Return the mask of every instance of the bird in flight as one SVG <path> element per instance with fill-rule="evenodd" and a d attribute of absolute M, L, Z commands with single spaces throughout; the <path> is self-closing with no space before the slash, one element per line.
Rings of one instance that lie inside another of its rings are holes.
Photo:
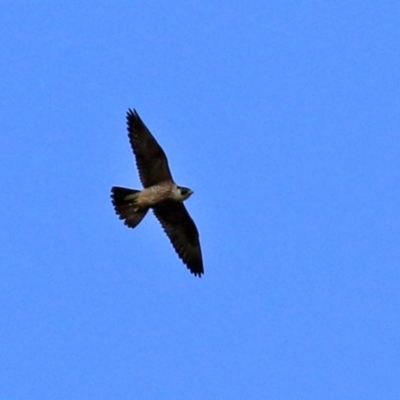
<path fill-rule="evenodd" d="M 131 228 L 135 228 L 142 220 L 150 208 L 157 218 L 172 244 L 176 252 L 192 274 L 201 277 L 204 271 L 198 231 L 183 202 L 194 193 L 191 189 L 177 185 L 173 180 L 165 153 L 141 119 L 136 111 L 129 109 L 127 113 L 127 126 L 129 140 L 135 157 L 140 179 L 144 189 L 138 190 L 115 186 L 111 190 L 111 199 L 116 213 L 120 219 L 124 220 L 124 224 Z"/>

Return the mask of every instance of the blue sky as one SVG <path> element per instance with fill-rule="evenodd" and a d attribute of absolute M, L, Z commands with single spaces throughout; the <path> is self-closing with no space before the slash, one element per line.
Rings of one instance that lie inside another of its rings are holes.
<path fill-rule="evenodd" d="M 0 239 L 0 399 L 327 399 L 400 399 L 400 236 L 399 232 L 400 82 L 400 4 L 390 1 L 167 1 L 159 2 L 137 1 L 93 2 L 8 1 L 0 4 L 0 113 L 2 132 L 0 139 L 1 224 Z M 186 204 L 200 231 L 206 275 L 198 280 L 180 262 L 154 216 L 149 214 L 136 230 L 128 230 L 114 214 L 109 197 L 110 186 L 141 187 L 126 134 L 125 114 L 129 106 L 136 109 L 167 153 L 175 181 L 195 191 Z"/>

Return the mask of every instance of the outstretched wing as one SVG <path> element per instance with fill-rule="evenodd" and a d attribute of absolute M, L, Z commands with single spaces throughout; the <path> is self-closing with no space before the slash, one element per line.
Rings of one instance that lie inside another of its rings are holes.
<path fill-rule="evenodd" d="M 168 201 L 153 208 L 154 213 L 168 236 L 175 250 L 186 266 L 187 266 L 191 273 L 200 277 L 204 273 L 203 264 L 198 231 L 194 222 L 187 211 L 183 203 Z"/>
<path fill-rule="evenodd" d="M 163 150 L 141 119 L 136 111 L 129 109 L 127 115 L 128 134 L 131 146 L 136 158 L 136 163 L 139 173 L 140 179 L 144 187 L 152 186 L 164 181 L 173 181 L 169 168 L 167 158 Z"/>

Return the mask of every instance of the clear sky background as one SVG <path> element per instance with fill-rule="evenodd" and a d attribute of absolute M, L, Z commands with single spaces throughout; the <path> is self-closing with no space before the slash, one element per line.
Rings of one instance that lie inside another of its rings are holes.
<path fill-rule="evenodd" d="M 395 1 L 153 1 L 3 1 L 0 5 L 0 188 L 0 398 L 5 400 L 212 399 L 400 399 L 400 171 L 400 3 Z M 167 154 L 175 181 L 195 191 L 186 204 L 200 232 L 206 274 L 200 279 L 191 275 L 176 255 L 156 219 L 150 213 L 136 230 L 127 229 L 115 215 L 109 198 L 110 186 L 141 187 L 126 133 L 125 116 L 128 107 L 136 108 Z"/>

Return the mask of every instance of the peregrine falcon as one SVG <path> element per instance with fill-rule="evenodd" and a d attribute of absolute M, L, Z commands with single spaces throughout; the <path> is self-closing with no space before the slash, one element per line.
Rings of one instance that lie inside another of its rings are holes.
<path fill-rule="evenodd" d="M 127 113 L 127 126 L 129 140 L 135 157 L 140 179 L 144 189 L 140 191 L 121 187 L 112 187 L 111 194 L 112 203 L 116 213 L 128 227 L 133 228 L 137 226 L 151 208 L 171 242 L 176 252 L 190 271 L 196 276 L 201 277 L 204 271 L 198 231 L 194 222 L 185 207 L 183 202 L 194 193 L 191 189 L 177 185 L 173 180 L 165 153 L 141 119 L 136 111 L 129 109 Z"/>

